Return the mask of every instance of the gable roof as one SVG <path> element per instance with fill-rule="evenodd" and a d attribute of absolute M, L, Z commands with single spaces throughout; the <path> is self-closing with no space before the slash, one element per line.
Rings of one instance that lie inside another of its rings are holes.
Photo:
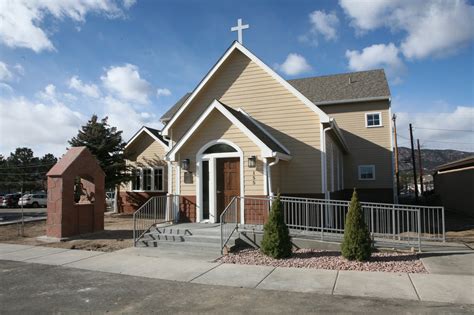
<path fill-rule="evenodd" d="M 143 126 L 139 131 L 135 133 L 132 137 L 127 143 L 125 147 L 125 149 L 132 143 L 144 132 L 151 136 L 154 140 L 158 142 L 162 145 L 167 149 L 169 145 L 168 141 L 164 139 L 159 130 L 145 126 Z"/>
<path fill-rule="evenodd" d="M 438 166 L 436 169 L 436 172 L 440 172 L 445 171 L 452 170 L 474 166 L 474 155 L 468 157 Z"/>
<path fill-rule="evenodd" d="M 168 111 L 163 114 L 160 119 L 160 121 L 165 122 L 169 121 L 172 117 L 179 109 L 189 97 L 191 94 L 192 93 L 188 92 L 177 101 L 172 107 L 168 109 Z"/>
<path fill-rule="evenodd" d="M 390 99 L 390 92 L 386 77 L 383 69 L 372 70 L 324 76 L 312 77 L 300 79 L 289 80 L 287 81 L 315 104 L 320 105 L 349 102 L 365 101 L 369 100 Z"/>
<path fill-rule="evenodd" d="M 313 77 L 290 80 L 286 81 L 290 84 L 316 105 L 327 105 L 331 104 L 353 102 L 375 100 L 385 100 L 391 97 L 389 86 L 383 69 L 376 69 L 367 71 L 355 72 L 324 76 Z M 192 93 L 186 93 L 183 97 L 176 102 L 160 119 L 164 123 L 170 120 L 172 117 L 180 108 Z"/>
<path fill-rule="evenodd" d="M 278 157 L 284 160 L 290 160 L 291 158 L 287 149 L 280 144 L 264 129 L 260 126 L 251 118 L 244 113 L 233 109 L 216 100 L 214 100 L 197 120 L 185 134 L 168 153 L 165 158 L 168 160 L 175 160 L 175 154 L 188 140 L 211 113 L 215 110 L 217 110 L 221 113 L 233 124 L 238 128 L 261 149 L 263 157 Z"/>
<path fill-rule="evenodd" d="M 207 74 L 204 78 L 169 120 L 162 130 L 162 134 L 166 136 L 169 129 L 180 115 L 187 107 L 225 61 L 235 50 L 238 50 L 255 63 L 289 91 L 304 104 L 319 116 L 321 122 L 329 122 L 329 116 L 314 104 L 300 92 L 280 76 L 272 69 L 268 66 L 241 44 L 235 41 Z"/>
<path fill-rule="evenodd" d="M 251 132 L 271 149 L 272 151 L 277 152 L 284 153 L 289 155 L 290 153 L 288 149 L 287 149 L 274 138 L 270 135 L 268 131 L 266 130 L 260 125 L 251 117 L 247 114 L 241 110 L 235 110 L 219 101 L 218 102 L 222 105 L 237 119 Z"/>

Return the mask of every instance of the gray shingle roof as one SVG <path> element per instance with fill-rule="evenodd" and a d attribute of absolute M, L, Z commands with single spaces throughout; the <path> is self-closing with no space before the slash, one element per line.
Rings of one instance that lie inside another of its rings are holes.
<path fill-rule="evenodd" d="M 187 93 L 182 97 L 166 112 L 161 116 L 160 120 L 162 121 L 166 121 L 171 119 L 172 117 L 179 109 L 188 98 L 191 94 L 192 93 Z"/>
<path fill-rule="evenodd" d="M 164 139 L 162 135 L 161 135 L 159 130 L 145 126 L 143 127 L 145 128 L 149 131 L 155 136 L 162 142 L 166 145 L 168 145 L 168 141 Z"/>
<path fill-rule="evenodd" d="M 311 101 L 316 104 L 320 103 L 374 98 L 385 97 L 390 97 L 390 92 L 386 77 L 383 69 L 374 70 L 315 77 L 291 80 L 287 81 Z"/>
<path fill-rule="evenodd" d="M 390 97 L 390 92 L 386 77 L 383 69 L 372 70 L 340 74 L 305 78 L 300 79 L 288 80 L 289 83 L 315 104 L 322 103 L 366 99 L 386 97 Z M 160 119 L 165 122 L 171 119 L 191 94 L 187 93 L 163 115 Z"/>
<path fill-rule="evenodd" d="M 274 152 L 277 152 L 285 154 L 290 154 L 271 138 L 266 131 L 264 131 L 262 126 L 258 126 L 253 120 L 243 113 L 232 108 L 226 105 L 221 102 L 220 103 L 251 132 L 258 138 L 269 148 Z"/>

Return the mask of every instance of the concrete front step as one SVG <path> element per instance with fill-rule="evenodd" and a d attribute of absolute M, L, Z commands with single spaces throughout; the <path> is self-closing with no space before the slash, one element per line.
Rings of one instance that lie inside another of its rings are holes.
<path fill-rule="evenodd" d="M 174 227 L 173 225 L 168 227 L 151 227 L 149 233 L 163 234 L 168 235 L 184 236 L 199 235 L 220 236 L 220 226 L 215 226 L 207 228 L 181 228 L 178 226 Z"/>
<path fill-rule="evenodd" d="M 220 236 L 214 235 L 193 235 L 187 234 L 183 235 L 167 234 L 160 234 L 154 232 L 150 233 L 146 233 L 143 238 L 151 241 L 174 242 L 190 242 L 209 243 L 213 243 L 220 244 Z"/>
<path fill-rule="evenodd" d="M 203 249 L 210 248 L 215 249 L 220 251 L 221 247 L 220 248 L 220 243 L 200 242 L 195 241 L 189 242 L 191 241 L 183 242 L 172 242 L 168 241 L 152 240 L 144 238 L 138 242 L 138 246 L 153 247 L 159 247 L 164 246 L 168 247 L 173 246 L 173 247 L 185 249 L 190 248 L 196 249 L 197 248 L 205 248 Z M 230 240 L 228 244 L 230 247 L 234 245 L 234 240 Z"/>

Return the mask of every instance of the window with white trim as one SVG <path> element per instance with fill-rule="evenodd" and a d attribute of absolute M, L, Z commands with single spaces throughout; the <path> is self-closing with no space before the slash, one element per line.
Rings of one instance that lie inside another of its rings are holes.
<path fill-rule="evenodd" d="M 161 166 L 160 168 L 154 168 L 154 190 L 157 191 L 163 191 L 164 189 L 164 170 Z"/>
<path fill-rule="evenodd" d="M 358 179 L 361 180 L 375 180 L 375 166 L 373 165 L 359 165 L 358 170 Z"/>
<path fill-rule="evenodd" d="M 141 169 L 136 169 L 133 171 L 132 186 L 132 190 L 141 190 Z"/>
<path fill-rule="evenodd" d="M 380 112 L 375 112 L 377 113 L 366 113 L 366 127 L 381 127 L 382 125 L 382 117 Z"/>
<path fill-rule="evenodd" d="M 164 191 L 164 167 L 160 167 L 146 168 L 135 168 L 134 175 L 132 179 L 131 187 L 133 191 L 157 191 L 159 192 Z"/>

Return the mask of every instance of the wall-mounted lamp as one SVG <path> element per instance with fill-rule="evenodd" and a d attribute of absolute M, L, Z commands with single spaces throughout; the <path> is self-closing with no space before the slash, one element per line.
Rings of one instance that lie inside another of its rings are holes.
<path fill-rule="evenodd" d="M 186 170 L 184 171 L 188 171 L 190 166 L 190 161 L 189 159 L 185 159 L 181 161 L 181 169 Z"/>
<path fill-rule="evenodd" d="M 256 166 L 256 157 L 254 154 L 252 157 L 251 155 L 248 159 L 248 167 L 251 168 L 255 168 Z"/>

